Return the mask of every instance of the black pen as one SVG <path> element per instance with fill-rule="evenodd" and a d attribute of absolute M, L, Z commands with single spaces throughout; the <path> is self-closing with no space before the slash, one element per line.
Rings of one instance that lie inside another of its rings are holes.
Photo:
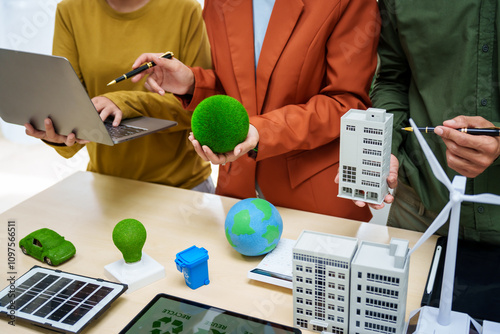
<path fill-rule="evenodd" d="M 132 77 L 143 71 L 157 65 L 155 63 L 151 61 L 123 75 L 107 84 L 107 86 L 112 85 L 116 83 Z M 160 58 L 172 59 L 171 58 L 173 57 L 173 53 L 169 51 L 160 56 Z"/>
<path fill-rule="evenodd" d="M 498 127 L 491 127 L 487 128 L 460 128 L 455 130 L 472 135 L 477 135 L 496 136 L 500 136 L 500 128 Z M 435 127 L 418 127 L 418 128 L 421 132 L 428 133 L 434 133 L 434 131 Z M 411 127 L 404 127 L 406 128 L 402 128 L 402 130 L 407 131 L 413 132 L 413 128 Z"/>

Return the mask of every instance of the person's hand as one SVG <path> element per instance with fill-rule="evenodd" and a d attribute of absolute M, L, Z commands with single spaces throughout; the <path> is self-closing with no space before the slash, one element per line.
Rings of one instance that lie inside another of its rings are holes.
<path fill-rule="evenodd" d="M 71 133 L 67 136 L 57 134 L 55 130 L 52 122 L 50 118 L 46 118 L 44 121 L 45 131 L 35 129 L 29 122 L 24 125 L 26 129 L 26 134 L 33 137 L 44 140 L 44 141 L 55 144 L 64 144 L 67 146 L 71 146 L 77 143 L 81 144 L 85 144 L 89 143 L 89 141 L 76 138 L 75 134 Z"/>
<path fill-rule="evenodd" d="M 121 110 L 108 98 L 101 96 L 97 96 L 91 99 L 103 122 L 110 116 L 114 117 L 112 124 L 115 127 L 119 125 L 122 119 L 123 114 Z"/>
<path fill-rule="evenodd" d="M 399 162 L 397 158 L 392 154 L 391 154 L 389 174 L 387 178 L 387 184 L 390 189 L 394 189 L 397 187 L 398 179 Z M 385 196 L 384 201 L 380 204 L 373 204 L 358 200 L 353 200 L 354 204 L 359 207 L 363 207 L 367 205 L 373 209 L 377 210 L 382 209 L 385 205 L 385 203 L 389 204 L 394 201 L 393 195 L 389 193 Z M 335 178 L 335 183 L 339 184 L 339 174 L 338 172 Z"/>
<path fill-rule="evenodd" d="M 157 65 L 142 72 L 131 78 L 132 82 L 137 82 L 148 74 L 149 75 L 145 83 L 145 86 L 149 91 L 164 95 L 166 91 L 175 94 L 180 95 L 193 94 L 194 88 L 194 75 L 190 68 L 185 65 L 177 59 L 173 57 L 170 59 L 160 58 L 161 54 L 145 53 L 137 58 L 132 67 L 135 69 L 143 64 L 152 61 Z"/>
<path fill-rule="evenodd" d="M 193 133 L 190 133 L 189 138 L 195 150 L 202 159 L 206 161 L 209 161 L 214 164 L 225 164 L 234 161 L 256 147 L 259 141 L 259 135 L 258 131 L 254 126 L 250 124 L 248 133 L 246 139 L 241 143 L 236 146 L 232 152 L 228 152 L 221 154 L 217 154 L 213 153 L 211 149 L 207 145 L 201 146 L 200 144 L 194 137 Z"/>
<path fill-rule="evenodd" d="M 471 178 L 478 176 L 498 158 L 500 154 L 500 137 L 472 135 L 456 131 L 457 128 L 477 128 L 490 127 L 494 126 L 492 123 L 480 116 L 458 116 L 453 119 L 443 122 L 443 126 L 439 126 L 435 128 L 434 133 L 441 136 L 447 148 L 446 153 L 447 163 L 449 167 L 464 176 Z"/>

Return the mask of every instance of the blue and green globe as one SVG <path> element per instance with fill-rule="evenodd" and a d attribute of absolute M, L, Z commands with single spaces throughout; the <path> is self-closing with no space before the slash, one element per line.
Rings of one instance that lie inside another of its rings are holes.
<path fill-rule="evenodd" d="M 280 239 L 283 229 L 283 225 L 281 217 L 278 211 L 272 204 L 265 200 L 256 198 L 249 198 L 237 202 L 229 211 L 226 217 L 225 224 L 225 228 L 226 238 L 234 249 L 240 253 L 247 256 L 256 256 L 266 254 L 275 248 Z"/>

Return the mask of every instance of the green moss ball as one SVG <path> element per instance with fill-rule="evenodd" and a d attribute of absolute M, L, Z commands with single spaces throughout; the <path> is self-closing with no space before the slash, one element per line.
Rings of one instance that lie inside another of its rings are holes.
<path fill-rule="evenodd" d="M 246 139 L 249 128 L 249 117 L 243 105 L 237 99 L 224 95 L 216 95 L 205 99 L 195 108 L 192 118 L 191 124 L 194 137 L 202 145 L 208 146 L 213 152 L 218 154 L 228 152 L 234 150 L 235 146 L 242 142 Z"/>

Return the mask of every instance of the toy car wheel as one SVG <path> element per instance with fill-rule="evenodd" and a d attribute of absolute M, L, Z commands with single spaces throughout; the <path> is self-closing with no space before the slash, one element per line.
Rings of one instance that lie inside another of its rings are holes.
<path fill-rule="evenodd" d="M 28 253 L 25 247 L 23 246 L 21 246 L 21 249 L 24 254 L 27 255 Z"/>
<path fill-rule="evenodd" d="M 48 264 L 49 265 L 53 265 L 51 261 L 48 257 L 44 257 L 44 262 Z"/>

